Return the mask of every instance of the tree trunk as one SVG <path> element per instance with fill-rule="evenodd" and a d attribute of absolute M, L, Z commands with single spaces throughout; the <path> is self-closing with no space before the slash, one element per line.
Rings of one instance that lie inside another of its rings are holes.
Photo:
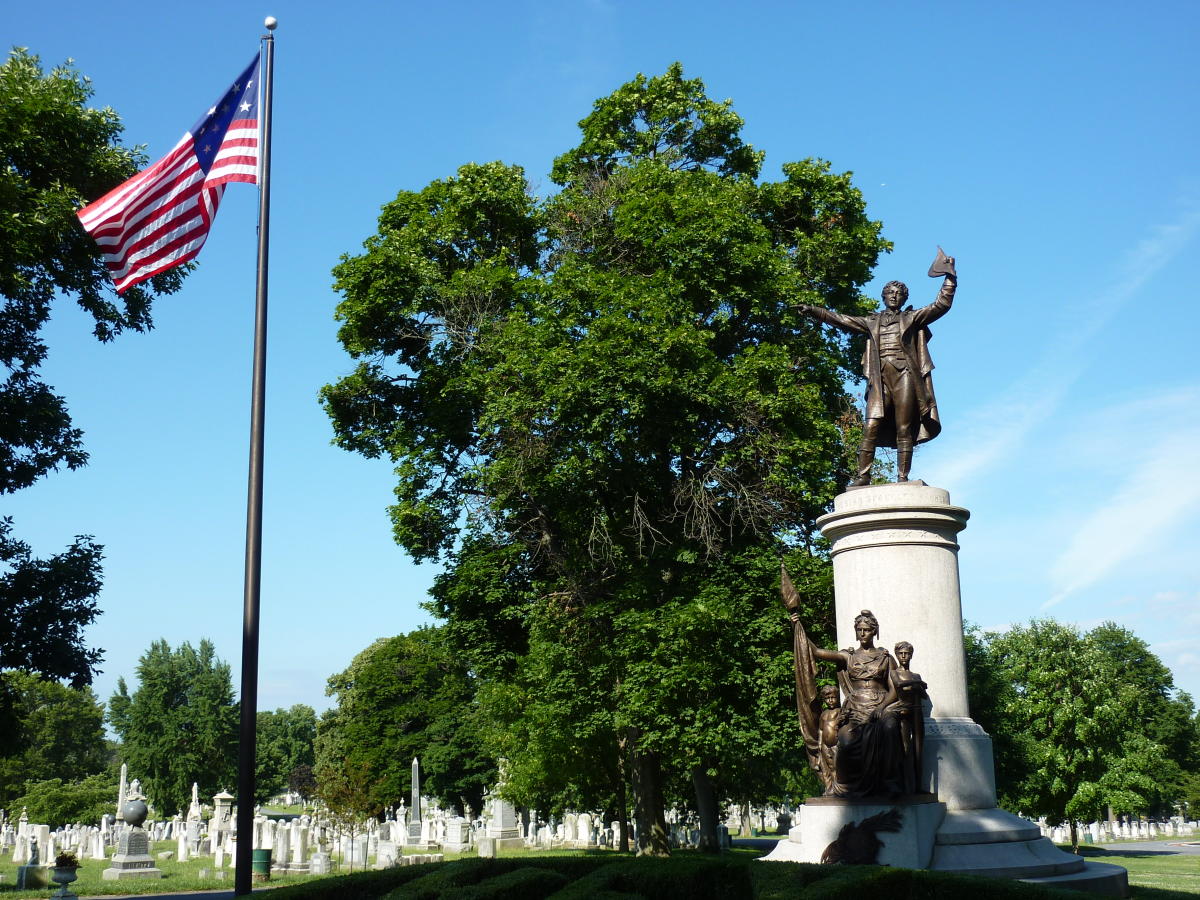
<path fill-rule="evenodd" d="M 632 753 L 631 767 L 634 796 L 634 811 L 637 828 L 637 856 L 669 857 L 670 850 L 661 791 L 661 772 L 657 754 L 640 750 L 635 734 L 631 735 Z"/>
<path fill-rule="evenodd" d="M 743 836 L 748 837 L 752 835 L 753 828 L 749 801 L 745 801 L 740 808 L 740 818 L 739 833 Z"/>
<path fill-rule="evenodd" d="M 700 852 L 715 854 L 721 851 L 718 829 L 718 804 L 715 789 L 706 769 L 698 765 L 693 771 L 692 776 L 699 818 L 700 832 L 698 848 Z"/>
<path fill-rule="evenodd" d="M 627 792 L 626 751 L 627 743 L 625 735 L 621 735 L 618 739 L 617 769 L 618 773 L 616 797 L 619 828 L 619 851 L 623 853 L 629 852 L 630 848 L 629 810 Z"/>
<path fill-rule="evenodd" d="M 1072 853 L 1079 854 L 1079 844 L 1077 826 L 1076 821 L 1072 819 L 1069 823 L 1069 830 L 1072 849 Z"/>

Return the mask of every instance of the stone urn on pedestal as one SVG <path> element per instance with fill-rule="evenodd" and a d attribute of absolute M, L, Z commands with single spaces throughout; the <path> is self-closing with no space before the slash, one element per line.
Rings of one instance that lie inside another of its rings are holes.
<path fill-rule="evenodd" d="M 67 853 L 59 854 L 56 858 L 51 877 L 52 881 L 60 887 L 52 894 L 50 898 L 61 898 L 61 900 L 77 900 L 77 895 L 68 889 L 67 885 L 77 880 L 77 871 L 79 864 L 77 856 L 73 853 Z"/>

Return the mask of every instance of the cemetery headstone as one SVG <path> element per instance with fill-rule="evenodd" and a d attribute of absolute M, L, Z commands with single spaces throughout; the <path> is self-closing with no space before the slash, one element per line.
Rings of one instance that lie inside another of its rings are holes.
<path fill-rule="evenodd" d="M 400 851 L 396 843 L 389 840 L 383 840 L 378 843 L 374 868 L 378 870 L 394 867 L 399 864 Z"/>
<path fill-rule="evenodd" d="M 110 866 L 101 872 L 102 880 L 119 880 L 143 878 L 162 878 L 162 872 L 154 865 L 154 861 L 149 853 L 149 843 L 147 834 L 142 826 L 148 814 L 148 807 L 138 792 L 126 804 L 122 812 L 125 823 L 130 826 L 121 836 L 117 851 L 110 861 Z"/>
<path fill-rule="evenodd" d="M 318 850 L 312 853 L 309 862 L 309 870 L 312 875 L 323 875 L 330 874 L 331 870 L 331 858 L 329 853 Z"/>
<path fill-rule="evenodd" d="M 27 857 L 24 865 L 18 866 L 16 880 L 18 890 L 40 889 L 49 886 L 49 867 L 42 863 L 39 841 L 36 834 L 30 834 L 26 839 L 28 843 Z"/>
<path fill-rule="evenodd" d="M 419 845 L 423 843 L 420 786 L 420 774 L 418 758 L 414 757 L 411 770 L 411 808 L 409 812 L 408 837 L 408 845 Z"/>
<path fill-rule="evenodd" d="M 120 769 L 118 793 L 116 813 L 116 822 L 124 822 L 123 808 L 128 800 L 127 791 L 127 777 L 128 771 L 126 763 L 122 763 Z"/>
<path fill-rule="evenodd" d="M 471 832 L 468 821 L 461 817 L 454 817 L 447 823 L 445 839 L 442 845 L 443 850 L 456 853 L 460 853 L 469 848 L 471 841 Z"/>

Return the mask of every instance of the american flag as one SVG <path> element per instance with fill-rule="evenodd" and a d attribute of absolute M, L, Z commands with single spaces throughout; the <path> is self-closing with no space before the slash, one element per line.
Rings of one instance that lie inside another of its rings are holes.
<path fill-rule="evenodd" d="M 207 237 L 227 182 L 257 183 L 259 134 L 258 129 L 258 82 L 259 60 L 258 54 L 244 72 L 164 158 L 76 213 L 85 229 L 100 246 L 118 293 L 170 268 L 195 258 Z"/>

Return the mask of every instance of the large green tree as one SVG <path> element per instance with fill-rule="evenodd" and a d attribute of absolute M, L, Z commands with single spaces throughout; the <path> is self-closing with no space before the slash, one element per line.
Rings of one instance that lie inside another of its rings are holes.
<path fill-rule="evenodd" d="M 139 149 L 121 145 L 122 124 L 115 110 L 90 108 L 91 83 L 68 63 L 45 73 L 37 57 L 18 47 L 0 67 L 0 496 L 27 486 L 54 469 L 79 467 L 87 463 L 80 430 L 73 425 L 65 400 L 39 378 L 48 348 L 41 334 L 56 296 L 72 298 L 92 317 L 95 337 L 107 342 L 126 330 L 145 331 L 151 327 L 151 305 L 155 295 L 177 290 L 185 271 L 173 269 L 118 297 L 113 290 L 98 249 L 78 224 L 74 211 L 134 174 L 145 160 Z M 84 645 L 83 630 L 97 615 L 94 597 L 101 587 L 101 548 L 88 537 L 78 537 L 64 552 L 43 559 L 33 558 L 29 546 L 12 535 L 12 519 L 0 518 L 0 669 L 19 668 L 87 685 L 102 654 Z M 0 694 L 0 718 L 11 714 L 12 699 Z"/>
<path fill-rule="evenodd" d="M 405 635 L 377 640 L 357 655 L 346 670 L 331 677 L 327 691 L 338 703 L 323 715 L 318 728 L 315 772 L 319 794 L 328 802 L 346 801 L 350 808 L 375 813 L 407 801 L 411 787 L 411 764 L 414 756 L 421 761 L 421 790 L 464 812 L 466 805 L 481 810 L 483 793 L 495 777 L 495 762 L 484 753 L 475 721 L 475 684 L 471 671 L 446 642 L 443 630 L 426 627 Z"/>
<path fill-rule="evenodd" d="M 5 737 L 6 751 L 0 757 L 0 807 L 11 807 L 14 798 L 25 793 L 27 783 L 55 780 L 68 783 L 103 773 L 109 763 L 109 747 L 104 734 L 104 709 L 89 687 L 74 688 L 27 672 L 7 671 L 0 674 L 0 687 L 12 700 L 13 722 Z"/>
<path fill-rule="evenodd" d="M 211 642 L 203 638 L 196 649 L 186 642 L 173 650 L 165 640 L 155 641 L 138 661 L 138 686 L 130 694 L 123 677 L 109 702 L 108 719 L 121 741 L 120 752 L 132 775 L 140 778 L 148 799 L 162 812 L 187 811 L 193 782 L 198 783 L 201 795 L 206 797 L 235 785 L 239 708 L 234 696 L 229 665 L 218 658 Z"/>
<path fill-rule="evenodd" d="M 308 705 L 298 704 L 286 709 L 280 708 L 273 711 L 258 711 L 256 718 L 256 802 L 261 803 L 273 796 L 290 789 L 290 779 L 294 772 L 302 766 L 311 769 L 315 761 L 314 748 L 317 725 L 316 712 Z"/>
<path fill-rule="evenodd" d="M 817 159 L 784 164 L 780 182 L 759 182 L 762 155 L 740 139 L 741 117 L 674 65 L 661 77 L 638 77 L 603 99 L 581 123 L 581 143 L 553 162 L 554 197 L 534 198 L 521 168 L 495 163 L 471 166 L 387 204 L 362 256 L 344 258 L 336 270 L 342 343 L 360 365 L 322 395 L 340 446 L 396 464 L 395 538 L 420 560 L 447 554 L 451 574 L 479 578 L 479 555 L 506 557 L 496 583 L 515 582 L 521 589 L 496 602 L 517 607 L 501 617 L 506 628 L 562 644 L 599 679 L 634 793 L 641 852 L 666 853 L 663 800 L 668 768 L 709 754 L 679 747 L 672 723 L 695 712 L 667 678 L 687 647 L 716 681 L 747 668 L 744 658 L 715 666 L 698 597 L 706 585 L 748 589 L 727 574 L 732 561 L 809 545 L 813 521 L 846 481 L 848 432 L 857 424 L 843 383 L 852 355 L 841 339 L 801 320 L 792 307 L 802 301 L 860 313 L 870 305 L 858 292 L 886 244 L 850 179 Z M 762 662 L 759 621 L 769 604 L 763 581 L 725 629 L 756 635 L 737 651 Z M 477 604 L 450 605 L 462 592 L 446 591 L 438 602 L 463 636 Z M 476 630 L 486 651 L 518 658 L 524 635 L 504 649 Z M 754 725 L 761 737 L 777 717 L 769 712 Z M 654 628 L 669 622 L 678 632 L 656 640 Z M 777 640 L 785 647 L 784 617 L 777 612 Z"/>
<path fill-rule="evenodd" d="M 1184 792 L 1186 773 L 1200 772 L 1200 729 L 1197 724 L 1197 712 L 1191 695 L 1184 691 L 1176 689 L 1171 671 L 1142 639 L 1129 630 L 1112 622 L 1105 622 L 1088 632 L 1086 637 L 1120 674 L 1123 681 L 1131 690 L 1130 711 L 1135 721 L 1141 723 L 1139 730 L 1149 740 L 1163 749 L 1165 764 L 1155 772 L 1154 787 L 1149 796 L 1151 813 L 1166 816 L 1174 814 L 1175 803 Z"/>
<path fill-rule="evenodd" d="M 1000 634 L 973 635 L 969 642 L 968 663 L 972 695 L 972 714 L 991 734 L 1005 737 L 997 746 L 998 789 L 1003 803 L 1015 811 L 1047 817 L 1051 824 L 1069 823 L 1073 847 L 1078 847 L 1077 823 L 1097 819 L 1108 813 L 1146 813 L 1157 807 L 1167 809 L 1185 794 L 1184 768 L 1194 766 L 1196 727 L 1190 697 L 1175 694 L 1171 673 L 1139 637 L 1111 622 L 1084 633 L 1075 627 L 1048 619 L 1036 620 Z"/>
<path fill-rule="evenodd" d="M 691 585 L 666 593 L 654 607 L 630 603 L 626 610 L 595 603 L 573 615 L 533 602 L 526 611 L 529 645 L 508 676 L 487 681 L 480 695 L 492 727 L 491 741 L 510 762 L 508 793 L 523 804 L 543 810 L 597 808 L 621 822 L 625 819 L 626 785 L 638 776 L 629 752 L 634 738 L 658 761 L 661 798 L 672 805 L 693 808 L 700 814 L 701 848 L 716 851 L 720 798 L 758 802 L 799 799 L 816 791 L 796 721 L 790 643 L 782 626 L 778 585 L 779 557 L 761 550 L 728 557 L 720 569 L 707 571 Z M 817 639 L 832 637 L 825 619 L 830 591 L 828 565 L 812 557 L 795 553 L 789 561 Z"/>

